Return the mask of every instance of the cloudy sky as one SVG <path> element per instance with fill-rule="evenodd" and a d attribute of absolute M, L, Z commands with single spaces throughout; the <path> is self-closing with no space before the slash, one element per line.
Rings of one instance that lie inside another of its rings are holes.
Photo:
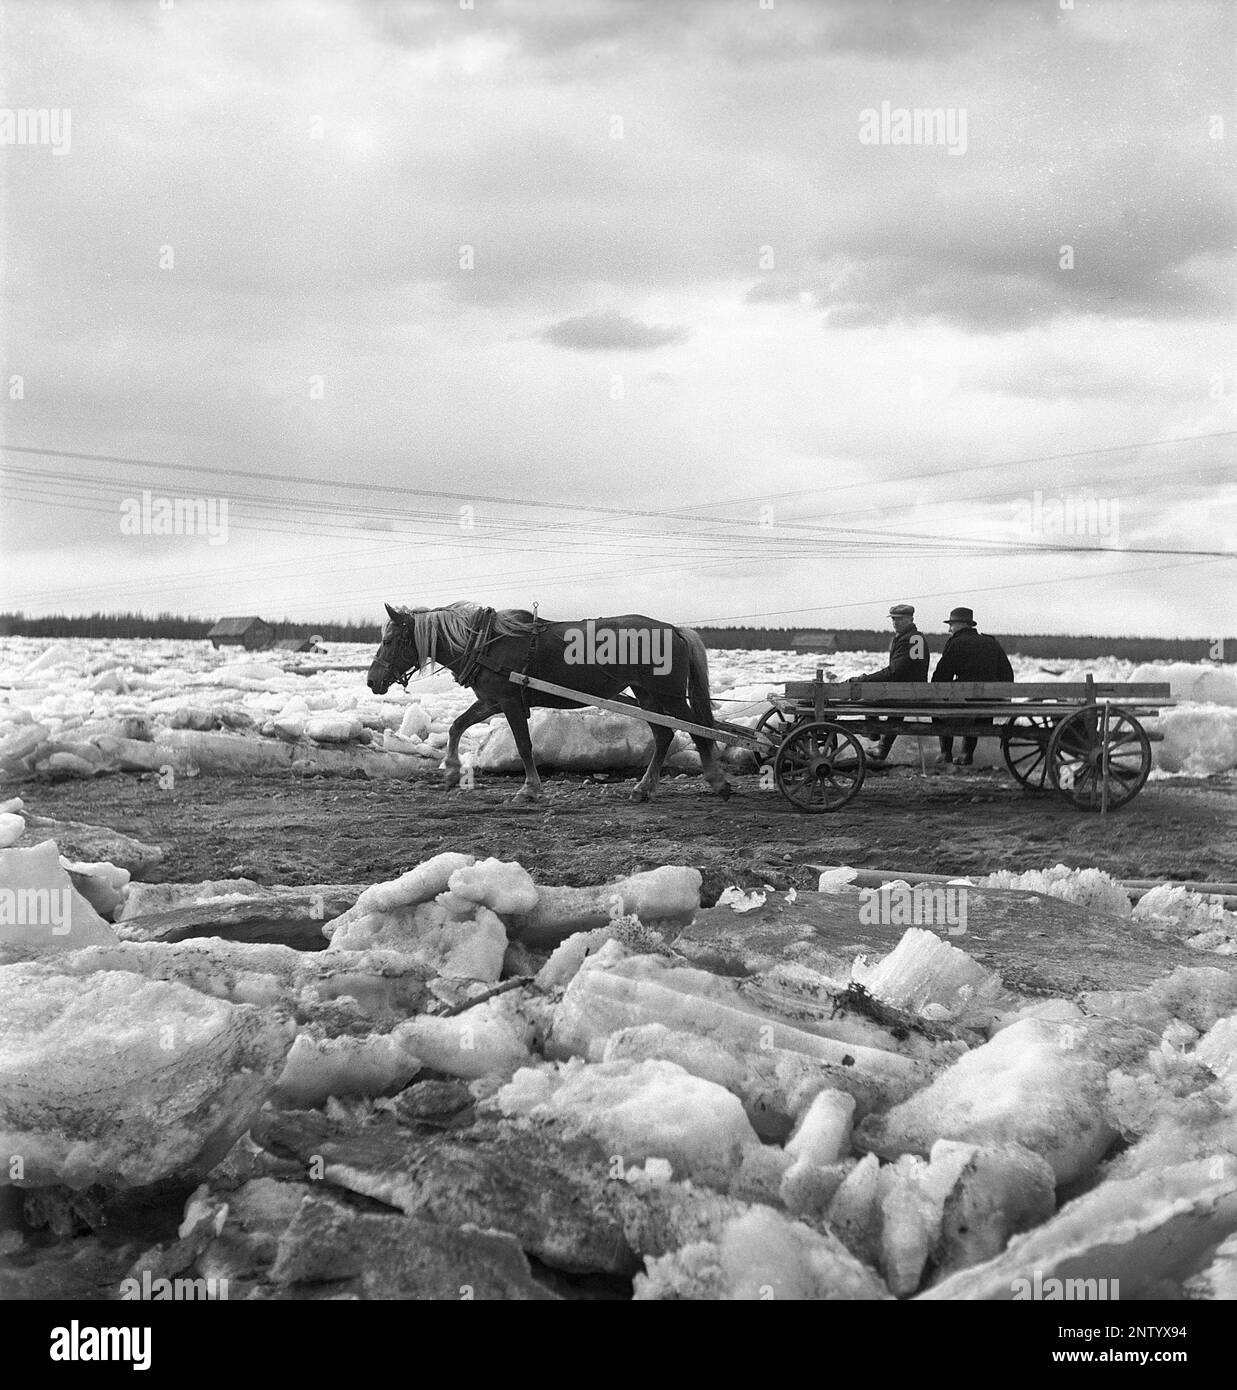
<path fill-rule="evenodd" d="M 250 0 L 4 1 L 2 8 L 3 425 L 0 607 L 33 613 L 127 609 L 378 620 L 383 600 L 431 604 L 464 597 L 564 618 L 638 610 L 675 621 L 881 626 L 890 600 L 914 601 L 927 631 L 960 602 L 995 632 L 1231 633 L 1237 513 L 1232 71 L 1237 10 L 1226 0 L 566 0 Z M 195 533 L 160 534 L 162 500 L 201 499 Z"/>

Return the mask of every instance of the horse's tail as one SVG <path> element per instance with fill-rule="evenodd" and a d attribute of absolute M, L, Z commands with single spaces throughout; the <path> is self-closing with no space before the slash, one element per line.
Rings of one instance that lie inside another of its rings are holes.
<path fill-rule="evenodd" d="M 715 727 L 709 681 L 707 648 L 697 632 L 687 627 L 679 627 L 678 631 L 684 640 L 688 650 L 688 678 L 686 695 L 695 722 L 707 727 Z"/>

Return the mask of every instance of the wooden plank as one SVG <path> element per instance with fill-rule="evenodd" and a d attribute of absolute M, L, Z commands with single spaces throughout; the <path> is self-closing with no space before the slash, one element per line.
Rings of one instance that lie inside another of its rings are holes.
<path fill-rule="evenodd" d="M 1084 701 L 1092 691 L 1097 699 L 1110 698 L 1117 703 L 1132 699 L 1171 700 L 1171 689 L 1168 683 L 1115 683 L 1095 682 L 1090 688 L 1084 683 L 997 682 L 851 682 L 824 683 L 823 692 L 826 700 L 878 700 L 901 703 L 951 703 L 979 699 L 1036 699 L 1056 701 Z M 786 697 L 793 699 L 813 699 L 818 689 L 816 682 L 790 681 L 785 684 Z"/>
<path fill-rule="evenodd" d="M 764 742 L 749 731 L 742 732 L 706 726 L 660 714 L 633 706 L 632 702 L 613 699 L 604 699 L 512 671 L 508 677 L 514 683 L 613 712 L 635 717 L 645 722 L 704 737 L 716 742 L 740 745 L 756 750 L 764 748 Z"/>

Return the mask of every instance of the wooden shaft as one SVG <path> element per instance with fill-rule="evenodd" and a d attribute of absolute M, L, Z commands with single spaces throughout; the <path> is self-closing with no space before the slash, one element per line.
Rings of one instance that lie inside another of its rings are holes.
<path fill-rule="evenodd" d="M 646 722 L 682 731 L 717 742 L 745 746 L 756 752 L 763 751 L 767 746 L 765 740 L 750 731 L 740 731 L 702 725 L 649 711 L 627 702 L 601 698 L 513 671 L 508 676 L 512 682 L 610 711 L 633 716 Z"/>

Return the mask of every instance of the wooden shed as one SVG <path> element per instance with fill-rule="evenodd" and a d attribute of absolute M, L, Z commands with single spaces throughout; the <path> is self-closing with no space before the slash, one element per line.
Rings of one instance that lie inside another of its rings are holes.
<path fill-rule="evenodd" d="M 239 645 L 248 650 L 264 650 L 274 643 L 275 633 L 273 626 L 255 615 L 221 618 L 210 631 L 208 636 L 214 647 Z"/>

